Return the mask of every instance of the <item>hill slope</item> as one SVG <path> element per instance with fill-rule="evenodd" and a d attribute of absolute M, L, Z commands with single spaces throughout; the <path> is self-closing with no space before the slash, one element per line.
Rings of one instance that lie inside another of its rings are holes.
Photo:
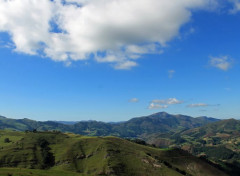
<path fill-rule="evenodd" d="M 240 121 L 233 119 L 227 119 L 229 120 L 224 120 L 206 125 L 201 127 L 191 129 L 176 133 L 170 133 L 148 136 L 148 142 L 154 144 L 158 146 L 176 146 L 180 147 L 185 150 L 186 150 L 195 155 L 201 155 L 214 162 L 220 164 L 223 168 L 228 170 L 231 175 L 239 175 L 240 171 Z"/>
<path fill-rule="evenodd" d="M 23 173 L 27 173 L 31 172 L 38 176 L 46 174 L 57 175 L 81 175 L 116 175 L 120 176 L 122 175 L 137 176 L 141 175 L 158 176 L 179 176 L 184 175 L 213 176 L 217 175 L 220 176 L 226 175 L 224 173 L 200 159 L 189 154 L 179 149 L 160 150 L 159 149 L 141 145 L 125 140 L 114 137 L 86 137 L 78 135 L 49 132 L 39 132 L 35 133 L 31 132 L 26 133 L 20 132 L 0 131 L 0 168 L 0 175 L 7 172 L 15 173 L 19 172 L 19 168 L 27 168 L 20 171 Z M 38 169 L 45 169 L 45 172 Z M 27 170 L 29 169 L 37 169 L 39 170 Z"/>
<path fill-rule="evenodd" d="M 115 126 L 114 125 L 114 130 L 120 132 L 121 136 L 128 137 L 137 137 L 144 134 L 151 134 L 161 132 L 177 131 L 185 129 L 193 128 L 202 126 L 209 123 L 219 121 L 218 119 L 204 117 L 194 118 L 189 116 L 181 115 L 172 115 L 165 112 L 161 112 L 150 115 L 142 117 L 134 118 L 124 123 L 119 124 Z"/>

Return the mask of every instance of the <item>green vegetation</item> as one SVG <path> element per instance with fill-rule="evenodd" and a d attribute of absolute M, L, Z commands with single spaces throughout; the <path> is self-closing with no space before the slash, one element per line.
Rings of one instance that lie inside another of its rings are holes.
<path fill-rule="evenodd" d="M 77 173 L 81 175 L 120 175 L 124 173 L 139 175 L 141 173 L 148 173 L 154 175 L 168 173 L 184 175 L 196 175 L 195 170 L 186 169 L 187 164 L 181 166 L 182 162 L 174 163 L 178 160 L 172 154 L 167 157 L 163 156 L 170 151 L 174 154 L 174 150 L 168 148 L 180 148 L 200 158 L 203 163 L 217 168 L 232 176 L 239 175 L 240 171 L 240 121 L 232 119 L 220 121 L 216 119 L 204 117 L 194 118 L 188 116 L 178 115 L 172 115 L 165 113 L 157 113 L 152 115 L 133 119 L 126 122 L 116 123 L 107 123 L 92 121 L 84 122 L 68 125 L 55 122 L 39 122 L 26 119 L 17 120 L 0 117 L 0 128 L 9 130 L 0 131 L 0 167 L 10 168 L 8 167 L 31 169 L 44 169 L 49 171 L 65 171 Z M 128 140 L 125 140 L 113 137 L 102 137 L 105 136 L 112 136 L 123 137 Z M 205 166 L 196 173 L 204 171 Z M 197 163 L 194 167 L 200 167 Z M 155 147 L 162 147 L 162 150 Z M 98 137 L 89 137 L 91 136 L 100 136 Z M 24 133 L 17 131 L 25 131 Z M 77 135 L 72 133 L 82 134 Z"/>
<path fill-rule="evenodd" d="M 194 118 L 188 116 L 180 115 L 171 115 L 164 112 L 160 112 L 152 115 L 132 119 L 128 121 L 120 123 L 107 123 L 94 121 L 80 122 L 75 124 L 69 125 L 64 124 L 50 121 L 44 122 L 39 122 L 27 119 L 21 119 L 17 120 L 0 117 L 0 129 L 9 129 L 19 131 L 53 131 L 70 132 L 83 135 L 92 136 L 106 136 L 129 137 L 141 137 L 146 134 L 163 133 L 172 131 L 176 132 L 185 129 L 193 128 L 202 126 L 211 122 L 219 121 L 216 119 L 204 117 Z"/>
<path fill-rule="evenodd" d="M 10 143 L 10 142 L 9 138 L 5 138 L 4 141 L 6 143 Z"/>
<path fill-rule="evenodd" d="M 198 147 L 193 148 L 193 154 L 198 155 L 202 153 L 206 154 L 208 157 L 213 158 L 216 160 L 229 160 L 235 158 L 233 159 L 240 160 L 240 154 L 233 151 L 229 149 L 224 147 L 225 146 L 220 146 L 218 147 L 202 147 L 196 148 Z"/>
<path fill-rule="evenodd" d="M 3 176 L 79 176 L 79 174 L 74 172 L 63 171 L 51 170 L 44 170 L 32 169 L 14 168 L 0 168 L 0 175 Z"/>
<path fill-rule="evenodd" d="M 163 141 L 169 141 L 167 146 L 174 147 L 179 147 L 191 153 L 196 156 L 204 156 L 208 160 L 213 163 L 217 164 L 220 169 L 226 170 L 229 175 L 234 176 L 234 175 L 238 176 L 240 172 L 240 121 L 232 119 L 227 120 L 223 120 L 218 122 L 208 124 L 202 127 L 194 128 L 188 130 L 184 130 L 180 132 L 173 133 L 157 134 L 147 136 L 143 139 L 146 139 L 148 143 L 153 144 L 162 148 L 164 145 Z"/>
<path fill-rule="evenodd" d="M 191 155 L 180 149 L 161 149 L 152 147 L 145 144 L 141 146 L 141 140 L 130 141 L 114 137 L 88 137 L 70 133 L 52 132 L 26 132 L 0 131 L 0 175 L 25 176 L 32 175 L 36 176 L 55 175 L 61 176 L 76 175 L 82 176 L 89 175 L 102 175 L 135 176 L 133 175 L 166 176 L 197 175 L 202 176 L 220 175 L 225 175 L 223 172 L 210 165 L 206 162 Z M 4 138 L 8 138 L 12 141 L 9 143 L 4 143 Z"/>

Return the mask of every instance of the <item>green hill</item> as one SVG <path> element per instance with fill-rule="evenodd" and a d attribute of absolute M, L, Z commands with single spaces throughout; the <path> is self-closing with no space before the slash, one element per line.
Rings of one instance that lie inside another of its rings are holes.
<path fill-rule="evenodd" d="M 232 175 L 239 175 L 240 171 L 240 121 L 233 119 L 227 119 L 229 120 L 224 120 L 213 123 L 208 124 L 204 126 L 187 130 L 184 130 L 180 132 L 174 133 L 156 134 L 145 137 L 149 143 L 154 144 L 160 147 L 170 146 L 171 147 L 180 147 L 185 150 L 197 156 L 201 156 L 207 158 L 213 162 L 218 164 L 226 170 Z"/>
<path fill-rule="evenodd" d="M 194 118 L 189 116 L 179 115 L 173 115 L 163 112 L 152 114 L 152 115 L 142 117 L 134 118 L 128 121 L 120 123 L 106 123 L 102 122 L 92 121 L 79 122 L 75 124 L 69 124 L 69 125 L 61 123 L 50 121 L 44 122 L 40 122 L 27 119 L 18 119 L 18 120 L 0 117 L 0 129 L 8 129 L 20 131 L 31 130 L 38 129 L 36 130 L 41 131 L 52 130 L 50 131 L 56 130 L 64 132 L 70 132 L 83 135 L 94 136 L 106 136 L 131 137 L 140 137 L 146 134 L 151 134 L 161 132 L 177 131 L 192 128 L 199 127 L 212 122 L 219 121 L 218 119 L 209 118 L 205 117 Z"/>
<path fill-rule="evenodd" d="M 89 137 L 77 135 L 69 133 L 51 132 L 26 132 L 0 131 L 0 175 L 10 175 L 15 176 L 26 175 L 43 176 L 48 175 L 55 176 L 53 175 L 64 176 L 77 175 L 81 176 L 86 175 L 99 175 L 138 176 L 142 175 L 157 176 L 172 176 L 191 175 L 206 176 L 225 175 L 224 173 L 202 160 L 195 157 L 180 149 L 160 149 L 137 144 L 126 140 L 114 137 Z"/>

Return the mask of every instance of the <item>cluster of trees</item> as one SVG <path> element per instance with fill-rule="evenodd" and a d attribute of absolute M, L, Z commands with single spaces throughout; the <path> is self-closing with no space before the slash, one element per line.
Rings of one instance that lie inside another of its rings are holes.
<path fill-rule="evenodd" d="M 127 138 L 125 139 L 134 143 L 140 144 L 141 145 L 150 146 L 156 148 L 156 145 L 154 144 L 149 144 L 145 141 L 141 139 L 135 138 Z"/>
<path fill-rule="evenodd" d="M 5 138 L 4 141 L 6 143 L 10 143 L 11 142 L 9 138 Z"/>
<path fill-rule="evenodd" d="M 37 143 L 40 148 L 42 158 L 39 164 L 40 164 L 41 169 L 45 169 L 50 167 L 54 165 L 55 163 L 55 158 L 53 154 L 53 153 L 50 152 L 49 142 L 45 139 L 43 138 L 39 138 L 37 142 Z"/>
<path fill-rule="evenodd" d="M 194 148 L 193 150 L 193 154 L 197 155 L 201 153 L 205 153 L 208 157 L 213 158 L 219 159 L 222 160 L 229 160 L 233 158 L 236 159 L 240 159 L 240 154 L 233 151 L 222 146 L 218 147 L 206 147 Z"/>
<path fill-rule="evenodd" d="M 172 168 L 173 169 L 179 173 L 186 176 L 192 176 L 192 175 L 185 172 L 185 171 L 173 166 L 169 163 L 167 161 L 163 161 L 163 164 L 167 166 L 168 168 Z"/>
<path fill-rule="evenodd" d="M 176 134 L 172 136 L 171 135 L 171 140 L 172 138 L 175 142 L 174 143 L 178 145 L 183 143 L 187 141 L 185 139 L 180 136 L 182 135 Z"/>

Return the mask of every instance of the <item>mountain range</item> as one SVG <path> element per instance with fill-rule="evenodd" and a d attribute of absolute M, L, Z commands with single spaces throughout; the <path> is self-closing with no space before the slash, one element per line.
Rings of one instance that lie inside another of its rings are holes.
<path fill-rule="evenodd" d="M 31 130 L 35 129 L 41 131 L 51 130 L 55 130 L 65 132 L 70 132 L 83 135 L 94 136 L 107 136 L 130 137 L 140 137 L 145 134 L 162 133 L 173 131 L 179 131 L 184 129 L 188 129 L 202 126 L 207 124 L 213 122 L 219 121 L 219 119 L 204 117 L 193 118 L 193 117 L 182 115 L 172 115 L 165 112 L 160 112 L 152 115 L 134 118 L 129 120 L 125 122 L 115 123 L 109 123 L 94 121 L 70 122 L 63 122 L 51 121 L 41 122 L 28 119 L 11 119 L 4 117 L 0 116 L 0 129 L 10 129 L 20 131 Z"/>

